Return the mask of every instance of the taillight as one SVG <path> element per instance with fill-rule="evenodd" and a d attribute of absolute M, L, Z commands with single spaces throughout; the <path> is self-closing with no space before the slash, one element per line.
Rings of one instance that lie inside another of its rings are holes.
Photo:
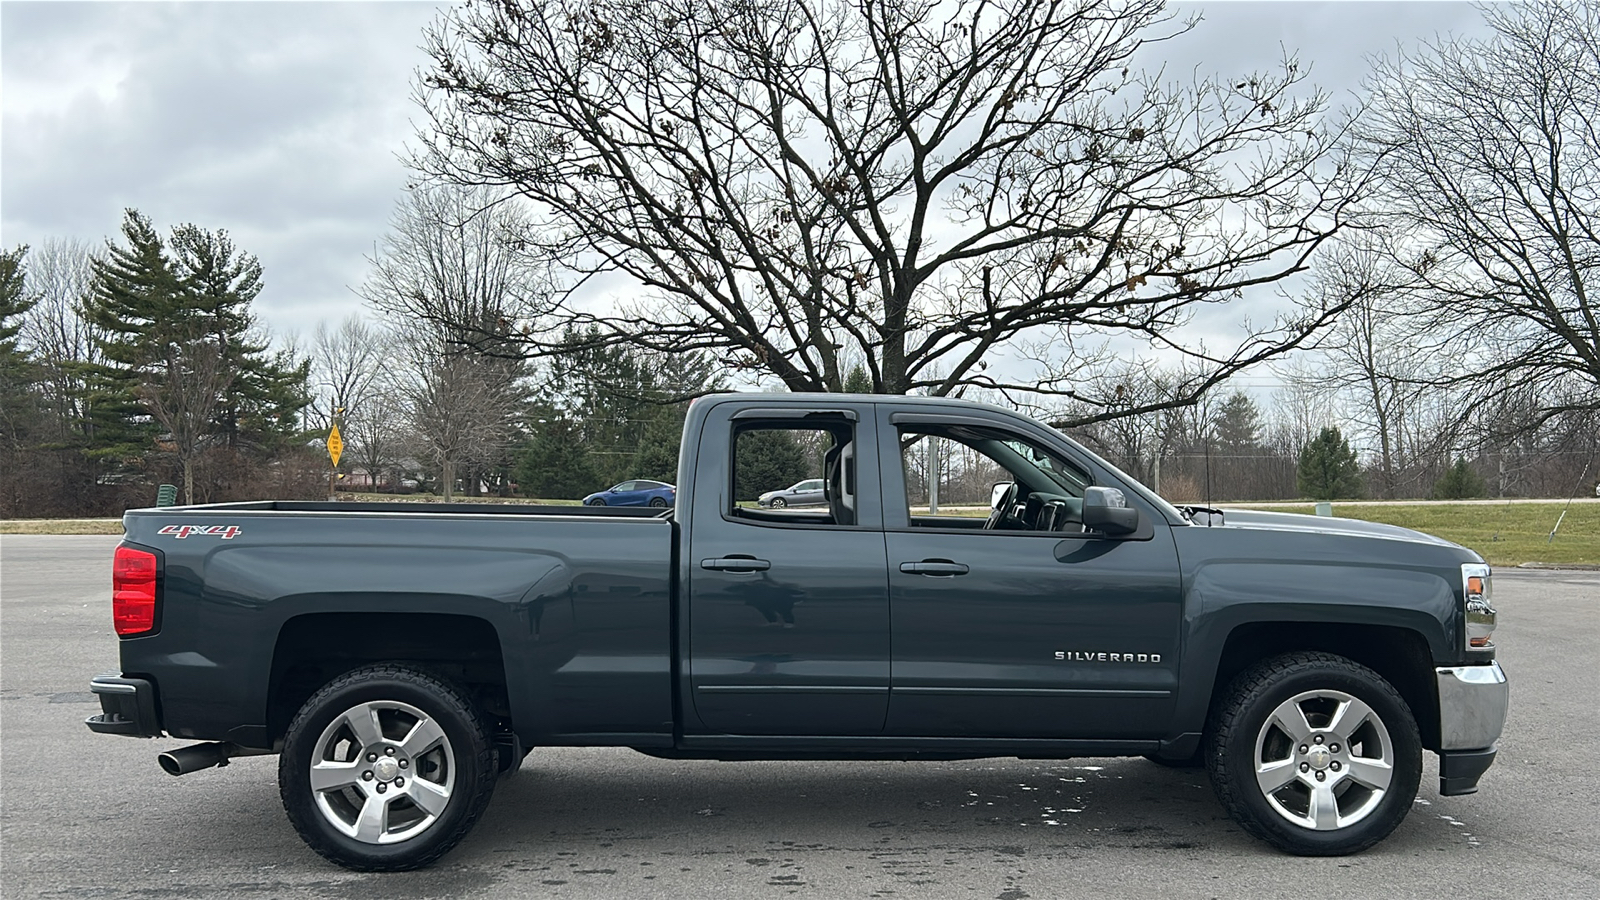
<path fill-rule="evenodd" d="M 150 631 L 155 627 L 157 559 L 154 553 L 120 545 L 115 551 L 113 573 L 113 619 L 116 633 L 123 636 L 134 635 Z"/>

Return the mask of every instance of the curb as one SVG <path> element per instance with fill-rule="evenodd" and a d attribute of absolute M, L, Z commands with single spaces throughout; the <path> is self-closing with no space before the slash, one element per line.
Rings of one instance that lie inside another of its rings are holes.
<path fill-rule="evenodd" d="M 1524 562 L 1515 567 L 1521 569 L 1565 571 L 1579 571 L 1600 572 L 1600 564 L 1586 564 L 1578 563 L 1558 564 L 1535 562 Z"/>

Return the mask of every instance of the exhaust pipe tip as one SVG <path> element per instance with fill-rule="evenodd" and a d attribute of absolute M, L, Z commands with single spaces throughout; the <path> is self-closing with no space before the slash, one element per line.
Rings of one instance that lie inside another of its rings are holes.
<path fill-rule="evenodd" d="M 158 763 L 165 772 L 175 777 L 193 772 L 226 764 L 231 754 L 232 745 L 224 742 L 212 742 L 193 745 L 165 752 L 158 755 Z"/>

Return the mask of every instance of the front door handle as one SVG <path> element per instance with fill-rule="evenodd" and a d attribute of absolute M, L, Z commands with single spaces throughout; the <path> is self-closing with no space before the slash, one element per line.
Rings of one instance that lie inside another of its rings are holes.
<path fill-rule="evenodd" d="M 771 568 L 769 561 L 748 556 L 737 556 L 702 559 L 700 564 L 703 569 L 739 573 L 748 573 L 767 570 Z"/>
<path fill-rule="evenodd" d="M 971 569 L 965 564 L 942 559 L 931 559 L 918 562 L 902 562 L 899 567 L 901 572 L 909 574 L 916 574 L 939 577 L 957 576 L 967 574 Z"/>

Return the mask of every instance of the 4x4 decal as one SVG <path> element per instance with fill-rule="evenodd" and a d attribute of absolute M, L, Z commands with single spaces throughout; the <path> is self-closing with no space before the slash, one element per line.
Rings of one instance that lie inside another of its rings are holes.
<path fill-rule="evenodd" d="M 168 525 L 159 529 L 158 534 L 167 535 L 172 535 L 179 539 L 184 539 L 191 535 L 219 536 L 224 540 L 231 539 L 241 533 L 241 528 L 236 525 Z"/>

